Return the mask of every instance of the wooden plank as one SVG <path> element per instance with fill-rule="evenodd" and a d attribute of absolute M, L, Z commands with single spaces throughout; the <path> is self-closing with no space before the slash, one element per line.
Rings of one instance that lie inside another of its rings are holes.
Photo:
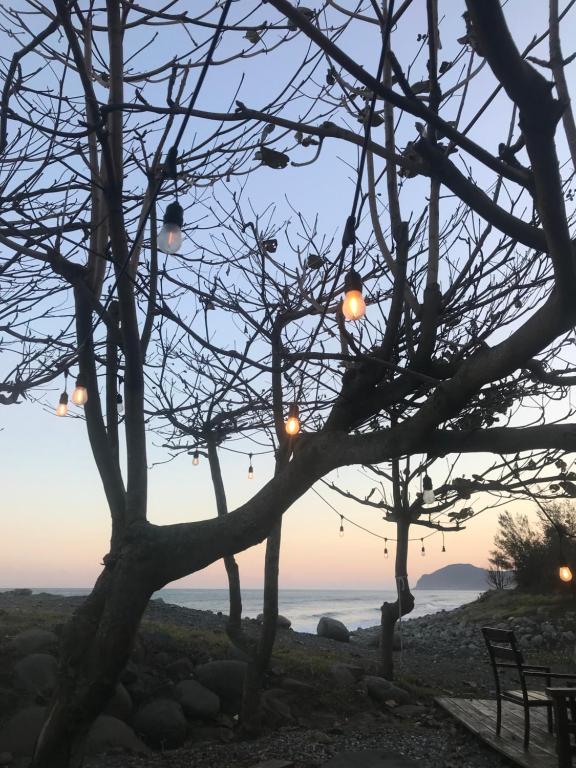
<path fill-rule="evenodd" d="M 495 728 L 496 720 L 496 702 L 489 700 L 460 699 L 442 697 L 435 699 L 438 704 L 469 730 L 488 745 L 523 768 L 558 768 L 554 737 L 548 733 L 545 712 L 531 712 L 531 736 L 530 747 L 526 752 L 523 748 L 523 732 L 524 724 L 522 708 L 504 701 L 502 724 L 502 733 L 500 737 L 496 736 Z"/>

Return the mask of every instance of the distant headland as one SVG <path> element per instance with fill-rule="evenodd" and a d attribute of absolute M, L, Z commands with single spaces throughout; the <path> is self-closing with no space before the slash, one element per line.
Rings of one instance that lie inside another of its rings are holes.
<path fill-rule="evenodd" d="M 430 590 L 430 589 L 443 590 L 479 590 L 483 591 L 488 590 L 487 573 L 486 569 L 481 568 L 468 564 L 450 564 L 430 574 L 425 574 L 421 576 L 416 584 L 415 589 Z"/>

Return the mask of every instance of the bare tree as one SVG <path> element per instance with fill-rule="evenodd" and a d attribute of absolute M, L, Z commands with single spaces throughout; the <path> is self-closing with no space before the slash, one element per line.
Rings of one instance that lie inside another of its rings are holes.
<path fill-rule="evenodd" d="M 31 319 L 10 341 L 21 362 L 4 379 L 14 389 L 25 370 L 46 369 L 51 376 L 78 368 L 88 436 L 112 515 L 111 545 L 93 592 L 63 633 L 60 683 L 36 748 L 34 768 L 80 765 L 84 736 L 125 665 L 143 611 L 153 590 L 271 537 L 278 550 L 281 515 L 316 482 L 340 466 L 394 464 L 408 456 L 575 450 L 576 430 L 541 404 L 562 397 L 575 378 L 564 352 L 573 342 L 575 275 L 568 187 L 574 171 L 559 162 L 554 137 L 568 108 L 527 59 L 549 35 L 546 29 L 523 53 L 516 48 L 497 0 L 468 0 L 464 34 L 449 61 L 441 61 L 437 3 L 429 1 L 426 14 L 409 0 L 388 16 L 372 3 L 348 13 L 333 2 L 314 13 L 304 13 L 286 0 L 250 4 L 246 11 L 226 3 L 193 17 L 179 3 L 161 11 L 110 0 L 103 7 L 57 0 L 51 6 L 29 0 L 24 11 L 1 9 L 5 83 L 0 104 L 0 160 L 2 164 L 1 273 L 4 285 L 27 276 L 24 294 L 14 294 L 14 311 Z M 193 442 L 184 449 L 212 451 L 222 435 L 242 439 L 245 454 L 259 438 L 279 452 L 274 476 L 240 508 L 200 522 L 154 527 L 147 518 L 147 428 L 167 429 Z M 336 244 L 323 223 L 295 208 L 287 215 L 249 202 L 251 178 L 277 178 L 292 162 L 303 183 L 316 183 L 318 168 L 343 150 L 352 175 L 353 216 L 343 209 Z M 200 109 L 196 101 L 207 65 L 235 74 L 237 63 L 274 55 L 277 48 L 292 52 L 293 68 L 260 110 L 246 102 L 260 99 L 241 82 L 220 112 Z M 190 234 L 182 255 L 158 253 L 157 220 L 178 193 Z M 346 53 L 350 28 L 371 41 L 384 66 L 378 79 Z M 423 36 L 400 63 L 384 32 L 416 19 Z M 363 322 L 346 322 L 340 299 L 345 285 L 357 289 L 361 276 L 368 314 Z M 482 119 L 493 117 L 501 140 L 497 156 L 484 143 Z M 302 430 L 288 441 L 283 424 L 290 403 L 298 405 Z M 181 45 L 175 56 L 161 47 L 167 33 Z M 122 472 L 119 429 L 125 430 L 126 472 Z M 151 52 L 160 47 L 159 62 L 150 68 Z M 563 21 L 552 7 L 552 27 Z M 270 240 L 283 238 L 278 254 Z M 367 182 L 359 172 L 364 157 Z"/>

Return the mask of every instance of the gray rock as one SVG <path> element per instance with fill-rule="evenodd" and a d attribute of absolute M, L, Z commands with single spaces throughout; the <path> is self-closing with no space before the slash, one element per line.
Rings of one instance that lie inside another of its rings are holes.
<path fill-rule="evenodd" d="M 277 627 L 281 629 L 289 629 L 291 626 L 291 620 L 281 615 L 277 615 Z M 263 622 L 264 618 L 264 614 L 262 613 L 257 616 L 256 620 L 261 623 Z"/>
<path fill-rule="evenodd" d="M 576 636 L 574 632 L 570 630 L 569 630 L 562 633 L 562 638 L 564 642 L 569 643 L 573 642 L 576 638 Z"/>
<path fill-rule="evenodd" d="M 234 660 L 222 660 L 209 662 L 196 668 L 195 673 L 199 682 L 218 696 L 220 700 L 222 711 L 229 714 L 237 714 L 240 710 L 246 666 L 245 662 Z"/>
<path fill-rule="evenodd" d="M 541 625 L 541 634 L 546 638 L 555 638 L 557 633 L 556 630 L 552 624 L 548 622 L 546 622 Z"/>
<path fill-rule="evenodd" d="M 14 675 L 16 686 L 21 689 L 29 693 L 46 697 L 52 693 L 55 687 L 57 678 L 57 661 L 53 656 L 43 653 L 35 653 L 27 656 L 17 662 L 14 666 Z"/>
<path fill-rule="evenodd" d="M 0 754 L 0 766 L 7 766 L 11 764 L 13 762 L 14 758 L 11 752 L 3 752 L 1 753 Z"/>
<path fill-rule="evenodd" d="M 361 678 L 363 674 L 363 668 L 361 667 L 342 663 L 338 663 L 331 666 L 330 671 L 335 682 L 342 687 L 348 687 L 356 684 Z"/>
<path fill-rule="evenodd" d="M 405 691 L 384 678 L 373 676 L 365 676 L 364 681 L 368 695 L 378 703 L 385 706 L 389 702 L 394 702 L 398 704 L 408 704 L 412 701 L 410 695 Z"/>
<path fill-rule="evenodd" d="M 103 715 L 107 715 L 113 718 L 128 722 L 132 714 L 133 707 L 130 695 L 122 683 L 118 683 L 113 696 L 108 702 L 103 711 Z"/>
<path fill-rule="evenodd" d="M 274 688 L 263 692 L 261 702 L 263 719 L 265 723 L 273 728 L 278 728 L 283 727 L 293 722 L 293 718 L 291 709 L 287 699 L 290 695 L 286 690 Z"/>
<path fill-rule="evenodd" d="M 44 721 L 47 708 L 34 706 L 20 711 L 9 720 L 0 731 L 0 752 L 8 752 L 17 757 L 28 756 L 32 755 L 34 747 Z"/>
<path fill-rule="evenodd" d="M 290 678 L 284 678 L 280 684 L 281 688 L 288 691 L 293 694 L 307 696 L 316 692 L 316 690 L 314 686 L 296 679 Z"/>
<path fill-rule="evenodd" d="M 190 678 L 194 668 L 192 662 L 186 657 L 182 657 L 167 665 L 165 670 L 167 675 L 176 682 Z"/>
<path fill-rule="evenodd" d="M 532 637 L 531 644 L 533 648 L 541 648 L 544 644 L 544 640 L 543 635 L 539 634 Z"/>
<path fill-rule="evenodd" d="M 176 695 L 187 717 L 196 718 L 212 718 L 216 716 L 220 709 L 220 699 L 216 694 L 195 680 L 184 680 L 177 684 L 176 689 Z"/>
<path fill-rule="evenodd" d="M 349 751 L 338 754 L 323 765 L 323 768 L 417 768 L 418 763 L 403 757 L 397 753 L 382 749 L 382 750 Z"/>
<path fill-rule="evenodd" d="M 181 746 L 186 739 L 188 731 L 187 722 L 180 704 L 170 699 L 156 699 L 143 706 L 135 715 L 133 723 L 136 733 L 142 735 L 151 746 L 162 749 L 172 749 Z"/>
<path fill-rule="evenodd" d="M 281 759 L 270 759 L 257 763 L 249 768 L 293 768 L 294 762 Z"/>
<path fill-rule="evenodd" d="M 86 744 L 86 752 L 89 756 L 115 749 L 122 749 L 133 753 L 144 754 L 151 754 L 151 750 L 137 737 L 132 728 L 118 718 L 107 715 L 101 715 L 96 719 L 89 732 Z"/>
<path fill-rule="evenodd" d="M 350 636 L 349 630 L 347 628 L 343 623 L 336 619 L 324 616 L 320 620 L 317 627 L 317 635 L 323 637 L 341 642 L 349 642 Z"/>
<path fill-rule="evenodd" d="M 14 652 L 22 656 L 37 653 L 53 653 L 57 650 L 58 644 L 58 638 L 53 632 L 42 629 L 29 629 L 19 633 L 12 638 L 11 646 Z"/>

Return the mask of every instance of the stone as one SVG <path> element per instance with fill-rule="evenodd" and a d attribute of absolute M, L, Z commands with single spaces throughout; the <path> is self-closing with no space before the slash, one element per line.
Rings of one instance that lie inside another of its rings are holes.
<path fill-rule="evenodd" d="M 276 624 L 279 629 L 289 629 L 291 626 L 291 620 L 281 615 L 278 614 Z M 262 613 L 257 616 L 256 620 L 261 623 L 263 622 L 264 618 L 264 614 Z"/>
<path fill-rule="evenodd" d="M 382 705 L 386 705 L 390 702 L 394 702 L 397 704 L 408 704 L 412 701 L 410 695 L 405 691 L 384 678 L 373 676 L 365 676 L 364 681 L 368 695 L 378 703 Z"/>
<path fill-rule="evenodd" d="M 416 768 L 420 764 L 391 751 L 383 749 L 379 750 L 351 751 L 342 752 L 336 755 L 327 762 L 323 764 L 323 768 Z"/>
<path fill-rule="evenodd" d="M 222 711 L 229 714 L 236 714 L 240 711 L 243 687 L 247 663 L 236 660 L 221 660 L 206 663 L 197 667 L 195 673 L 199 682 L 219 697 Z"/>
<path fill-rule="evenodd" d="M 89 732 L 86 743 L 86 752 L 89 756 L 112 750 L 120 749 L 137 754 L 151 754 L 151 750 L 137 737 L 132 728 L 120 719 L 107 715 L 100 715 L 93 724 Z"/>
<path fill-rule="evenodd" d="M 186 739 L 188 732 L 188 725 L 181 706 L 178 702 L 168 699 L 155 699 L 142 707 L 135 715 L 133 722 L 135 732 L 143 737 L 151 746 L 161 749 L 172 749 L 181 746 Z"/>
<path fill-rule="evenodd" d="M 316 692 L 316 690 L 314 686 L 299 680 L 291 678 L 284 678 L 280 684 L 281 688 L 290 692 L 291 693 L 299 695 L 308 696 Z"/>
<path fill-rule="evenodd" d="M 181 705 L 186 716 L 193 718 L 212 718 L 216 716 L 220 709 L 220 699 L 216 694 L 195 680 L 184 680 L 176 685 L 176 695 Z"/>
<path fill-rule="evenodd" d="M 343 663 L 332 664 L 330 671 L 335 682 L 342 687 L 349 687 L 356 684 L 363 677 L 363 668 L 358 666 L 351 665 Z"/>
<path fill-rule="evenodd" d="M 4 715 L 12 714 L 15 710 L 18 699 L 17 695 L 13 690 L 4 687 L 0 687 L 0 721 L 4 720 Z"/>
<path fill-rule="evenodd" d="M 269 759 L 250 766 L 250 768 L 293 768 L 294 764 L 292 761 L 285 760 L 281 759 Z"/>
<path fill-rule="evenodd" d="M 129 721 L 132 714 L 133 707 L 130 695 L 122 683 L 117 683 L 114 694 L 107 704 L 103 711 L 103 714 L 120 720 L 125 722 Z"/>
<path fill-rule="evenodd" d="M 0 731 L 0 752 L 7 752 L 16 757 L 30 756 L 33 752 L 35 744 L 43 724 L 46 713 L 46 707 L 33 706 L 22 710 L 14 715 L 4 726 Z"/>
<path fill-rule="evenodd" d="M 53 691 L 55 687 L 57 678 L 57 660 L 51 655 L 43 653 L 35 653 L 24 657 L 14 665 L 14 675 L 16 686 L 30 694 L 39 695 L 43 697 L 48 697 Z"/>
<path fill-rule="evenodd" d="M 182 657 L 167 665 L 165 669 L 166 674 L 174 681 L 177 682 L 184 680 L 191 677 L 194 668 L 192 662 L 186 657 Z"/>
<path fill-rule="evenodd" d="M 270 689 L 263 692 L 261 700 L 262 713 L 265 723 L 273 728 L 278 728 L 283 727 L 293 722 L 293 716 L 289 705 L 285 698 L 291 695 L 286 691 L 282 689 Z"/>
<path fill-rule="evenodd" d="M 13 762 L 14 758 L 11 752 L 3 752 L 1 753 L 0 754 L 0 766 L 7 766 L 11 764 Z"/>
<path fill-rule="evenodd" d="M 569 643 L 573 642 L 576 638 L 576 636 L 574 632 L 570 630 L 569 630 L 562 633 L 562 638 L 564 642 Z"/>
<path fill-rule="evenodd" d="M 350 636 L 350 632 L 344 624 L 338 620 L 324 615 L 320 620 L 317 627 L 317 634 L 318 636 L 342 642 L 349 642 Z"/>
<path fill-rule="evenodd" d="M 544 640 L 543 635 L 539 634 L 532 637 L 531 644 L 532 648 L 541 648 L 544 644 Z"/>
<path fill-rule="evenodd" d="M 58 638 L 54 632 L 42 629 L 29 629 L 19 633 L 12 638 L 11 645 L 13 651 L 17 654 L 21 656 L 37 653 L 53 653 L 57 651 L 58 645 Z"/>

